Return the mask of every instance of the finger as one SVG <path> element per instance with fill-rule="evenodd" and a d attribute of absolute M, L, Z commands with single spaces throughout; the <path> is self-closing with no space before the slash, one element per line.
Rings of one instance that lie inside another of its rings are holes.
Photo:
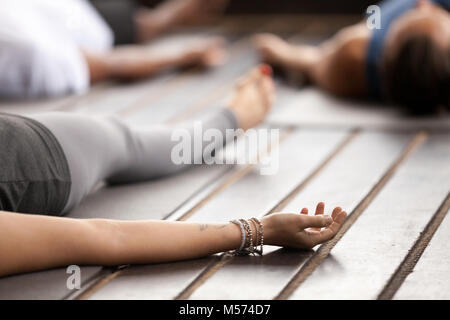
<path fill-rule="evenodd" d="M 347 215 L 345 211 L 341 211 L 336 217 L 336 218 L 331 225 L 320 231 L 306 231 L 314 245 L 320 244 L 327 241 L 331 240 L 338 232 L 342 227 Z"/>
<path fill-rule="evenodd" d="M 333 218 L 332 220 L 331 216 L 325 215 L 318 215 L 316 216 L 301 216 L 302 220 L 301 227 L 302 229 L 311 228 L 321 228 L 326 227 L 333 223 Z"/>
<path fill-rule="evenodd" d="M 337 216 L 342 210 L 342 209 L 343 208 L 337 207 L 333 210 L 332 215 L 333 221 Z"/>
<path fill-rule="evenodd" d="M 308 215 L 308 209 L 307 208 L 303 208 L 300 213 L 306 215 Z"/>
<path fill-rule="evenodd" d="M 324 213 L 325 208 L 325 204 L 323 202 L 319 202 L 316 207 L 315 215 L 323 215 Z M 312 230 L 319 231 L 320 231 L 320 228 L 315 228 Z"/>
<path fill-rule="evenodd" d="M 316 207 L 315 215 L 319 215 L 324 214 L 325 206 L 326 205 L 322 202 L 319 202 Z"/>

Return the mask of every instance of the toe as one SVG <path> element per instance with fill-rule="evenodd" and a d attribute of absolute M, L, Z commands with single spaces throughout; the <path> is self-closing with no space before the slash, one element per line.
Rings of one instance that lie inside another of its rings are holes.
<path fill-rule="evenodd" d="M 259 67 L 255 67 L 240 79 L 238 80 L 237 84 L 237 88 L 240 89 L 257 81 L 262 77 Z"/>

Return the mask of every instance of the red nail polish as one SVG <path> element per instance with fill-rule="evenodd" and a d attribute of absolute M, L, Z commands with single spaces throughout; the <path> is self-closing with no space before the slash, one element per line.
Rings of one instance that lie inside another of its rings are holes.
<path fill-rule="evenodd" d="M 272 76 L 272 69 L 269 65 L 263 64 L 265 65 L 261 65 L 260 68 L 261 73 L 267 76 Z"/>

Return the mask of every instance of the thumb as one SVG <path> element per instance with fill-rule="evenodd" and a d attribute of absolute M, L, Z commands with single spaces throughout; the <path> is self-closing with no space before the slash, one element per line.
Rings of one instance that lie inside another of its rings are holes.
<path fill-rule="evenodd" d="M 321 228 L 329 226 L 333 221 L 332 217 L 327 215 L 317 215 L 313 216 L 299 215 L 302 219 L 302 228 Z"/>

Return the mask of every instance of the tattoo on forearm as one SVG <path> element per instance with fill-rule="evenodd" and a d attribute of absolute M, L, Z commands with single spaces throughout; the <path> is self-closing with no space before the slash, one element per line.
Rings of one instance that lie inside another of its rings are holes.
<path fill-rule="evenodd" d="M 203 231 L 209 228 L 211 226 L 207 224 L 200 224 L 199 229 L 200 227 L 200 231 Z M 222 229 L 226 227 L 228 225 L 226 224 L 222 224 L 224 225 L 219 225 L 213 227 L 216 229 Z"/>

